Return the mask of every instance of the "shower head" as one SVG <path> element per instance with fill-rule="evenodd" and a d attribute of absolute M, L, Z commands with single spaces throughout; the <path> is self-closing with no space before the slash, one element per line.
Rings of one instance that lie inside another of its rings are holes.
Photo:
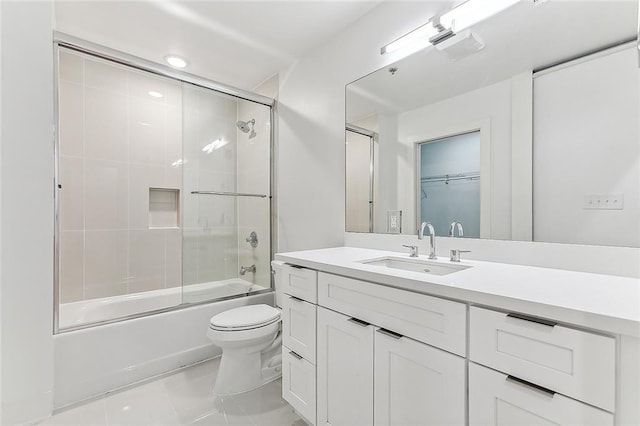
<path fill-rule="evenodd" d="M 245 133 L 249 133 L 250 130 L 255 137 L 255 132 L 253 131 L 253 127 L 255 124 L 255 119 L 251 119 L 251 120 L 244 122 L 246 121 L 237 121 L 236 126 L 237 124 L 238 129 Z M 250 137 L 252 137 L 251 134 Z"/>

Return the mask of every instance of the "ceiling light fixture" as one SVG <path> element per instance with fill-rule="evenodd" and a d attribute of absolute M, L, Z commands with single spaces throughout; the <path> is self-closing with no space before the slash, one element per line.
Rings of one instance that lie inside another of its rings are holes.
<path fill-rule="evenodd" d="M 178 56 L 172 55 L 170 55 L 165 57 L 166 62 L 170 65 L 177 68 L 182 68 L 186 67 L 188 63 L 187 62 L 186 60 Z"/>
<path fill-rule="evenodd" d="M 412 46 L 412 52 L 415 52 L 431 44 L 438 44 L 453 36 L 458 32 L 470 27 L 477 23 L 494 15 L 504 10 L 518 2 L 520 0 L 468 0 L 453 9 L 445 13 L 439 17 L 435 17 L 424 25 L 382 47 L 380 51 L 381 54 L 386 54 Z"/>
<path fill-rule="evenodd" d="M 410 32 L 386 45 L 381 48 L 380 53 L 383 54 L 388 54 L 402 49 L 412 45 L 425 47 L 429 45 L 429 39 L 438 33 L 430 21 L 428 23 Z"/>
<path fill-rule="evenodd" d="M 443 26 L 457 32 L 470 27 L 504 10 L 518 2 L 520 0 L 468 0 L 441 16 L 440 21 Z"/>
<path fill-rule="evenodd" d="M 164 95 L 160 93 L 155 91 L 150 91 L 149 90 L 148 95 L 156 98 L 162 98 L 163 96 Z"/>

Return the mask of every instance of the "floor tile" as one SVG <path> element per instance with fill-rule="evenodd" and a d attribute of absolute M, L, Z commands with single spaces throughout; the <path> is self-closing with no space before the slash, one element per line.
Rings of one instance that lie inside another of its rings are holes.
<path fill-rule="evenodd" d="M 96 426 L 107 426 L 107 421 L 106 412 L 104 399 L 101 399 L 84 404 L 58 413 L 52 417 L 37 424 L 44 426 L 75 426 L 79 425 Z"/>
<path fill-rule="evenodd" d="M 168 394 L 165 388 L 160 381 L 155 381 L 125 391 L 110 395 L 105 398 L 108 425 L 177 425 L 181 424 L 177 413 L 172 405 Z"/>
<path fill-rule="evenodd" d="M 281 397 L 281 379 L 277 380 L 255 390 L 234 396 L 222 397 L 213 395 L 213 387 L 219 364 L 219 358 L 197 364 L 160 379 L 121 391 L 109 394 L 102 398 L 59 413 L 38 424 L 44 426 L 78 426 L 175 425 L 224 426 L 228 425 L 245 426 L 304 426 L 305 424 Z"/>

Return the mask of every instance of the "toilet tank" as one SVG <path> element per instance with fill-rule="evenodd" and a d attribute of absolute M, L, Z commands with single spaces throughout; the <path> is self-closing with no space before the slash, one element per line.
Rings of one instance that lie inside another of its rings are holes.
<path fill-rule="evenodd" d="M 282 281 L 283 277 L 282 270 L 284 262 L 275 260 L 271 262 L 271 266 L 274 274 L 275 296 L 275 306 L 281 308 L 282 306 Z"/>

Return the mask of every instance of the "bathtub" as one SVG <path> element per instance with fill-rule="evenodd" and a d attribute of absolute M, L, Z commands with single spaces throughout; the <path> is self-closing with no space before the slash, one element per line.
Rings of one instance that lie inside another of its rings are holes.
<path fill-rule="evenodd" d="M 274 305 L 274 291 L 256 292 L 262 287 L 237 279 L 217 282 L 185 286 L 185 303 L 199 302 L 206 297 L 225 297 L 243 292 L 252 292 L 248 296 L 225 299 L 209 303 L 194 303 L 181 309 L 171 310 L 123 321 L 117 321 L 92 327 L 67 331 L 54 336 L 54 372 L 53 403 L 55 409 L 74 404 L 188 365 L 220 355 L 221 349 L 213 345 L 206 335 L 210 318 L 223 311 L 242 306 L 264 303 Z M 109 316 L 124 316 L 132 311 L 139 314 L 142 304 L 148 309 L 159 309 L 170 304 L 174 306 L 181 302 L 180 288 L 171 288 L 133 295 L 128 295 L 105 299 L 63 304 L 66 316 L 60 315 L 68 322 L 82 320 L 99 321 Z"/>
<path fill-rule="evenodd" d="M 225 280 L 188 285 L 183 287 L 175 287 L 145 292 L 122 295 L 61 304 L 59 308 L 59 329 L 62 330 L 87 324 L 134 316 L 134 315 L 178 306 L 182 303 L 188 304 L 197 303 L 251 293 L 267 288 L 239 278 Z"/>

